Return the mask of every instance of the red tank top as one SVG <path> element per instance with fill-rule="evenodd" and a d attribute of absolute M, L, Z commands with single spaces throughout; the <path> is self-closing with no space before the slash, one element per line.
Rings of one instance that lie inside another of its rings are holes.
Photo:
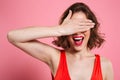
<path fill-rule="evenodd" d="M 57 72 L 54 79 L 54 77 L 52 77 L 53 79 L 51 80 L 71 80 L 69 75 L 67 66 L 66 59 L 65 51 L 61 51 L 60 60 Z M 102 80 L 102 74 L 101 70 L 100 57 L 99 55 L 95 55 L 96 58 L 95 59 L 93 72 L 91 78 L 91 80 Z"/>

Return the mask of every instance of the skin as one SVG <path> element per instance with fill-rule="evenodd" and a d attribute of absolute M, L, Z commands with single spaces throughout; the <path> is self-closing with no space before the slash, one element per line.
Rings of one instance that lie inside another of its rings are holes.
<path fill-rule="evenodd" d="M 13 30 L 9 32 L 7 36 L 9 41 L 10 42 L 17 47 L 24 51 L 28 54 L 47 64 L 50 68 L 53 75 L 54 77 L 56 74 L 56 72 L 58 67 L 60 56 L 60 50 L 49 45 L 41 42 L 36 40 L 40 38 L 51 37 L 56 37 L 61 36 L 68 35 L 68 39 L 70 43 L 71 47 L 67 50 L 66 51 L 67 62 L 69 74 L 71 78 L 71 80 L 90 80 L 92 74 L 95 57 L 95 55 L 91 53 L 89 49 L 87 48 L 87 44 L 90 34 L 90 28 L 92 28 L 94 27 L 94 23 L 90 20 L 87 19 L 85 14 L 82 12 L 78 12 L 72 15 L 72 11 L 69 11 L 69 13 L 67 17 L 63 22 L 61 25 L 54 26 L 50 27 L 29 27 L 21 29 Z M 111 62 L 107 59 L 103 57 L 101 57 L 101 62 L 103 78 L 105 80 L 113 80 L 113 73 L 112 66 Z M 84 35 L 85 37 L 83 42 L 81 46 L 76 46 L 74 45 L 72 37 L 74 35 Z M 44 50 L 45 49 L 47 50 Z"/>

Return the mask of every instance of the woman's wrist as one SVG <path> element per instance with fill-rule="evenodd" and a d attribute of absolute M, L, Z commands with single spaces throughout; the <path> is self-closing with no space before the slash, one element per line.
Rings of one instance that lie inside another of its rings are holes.
<path fill-rule="evenodd" d="M 65 31 L 62 26 L 63 25 L 59 25 L 53 28 L 56 30 L 53 32 L 57 32 L 55 33 L 57 36 L 61 36 L 65 35 Z"/>

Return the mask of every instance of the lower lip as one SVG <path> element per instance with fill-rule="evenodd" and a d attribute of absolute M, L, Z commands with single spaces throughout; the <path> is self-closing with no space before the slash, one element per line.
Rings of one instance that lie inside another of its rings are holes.
<path fill-rule="evenodd" d="M 74 44 L 77 46 L 81 46 L 83 41 L 83 40 L 79 41 L 74 41 Z"/>

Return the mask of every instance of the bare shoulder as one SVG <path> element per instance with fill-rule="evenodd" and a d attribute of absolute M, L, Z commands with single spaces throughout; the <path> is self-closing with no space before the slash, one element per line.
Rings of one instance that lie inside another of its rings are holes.
<path fill-rule="evenodd" d="M 113 80 L 113 66 L 111 60 L 108 59 L 108 58 L 101 56 L 101 63 L 102 73 L 105 80 Z"/>
<path fill-rule="evenodd" d="M 101 56 L 101 64 L 102 64 L 107 67 L 113 66 L 112 65 L 111 59 L 110 61 L 108 58 Z"/>

